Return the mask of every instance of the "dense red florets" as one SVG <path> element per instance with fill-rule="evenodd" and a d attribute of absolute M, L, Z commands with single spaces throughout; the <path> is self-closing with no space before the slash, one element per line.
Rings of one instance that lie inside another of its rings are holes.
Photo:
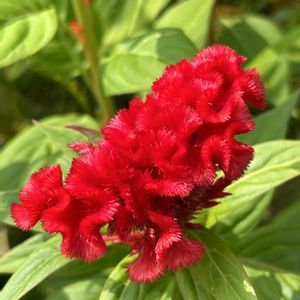
<path fill-rule="evenodd" d="M 242 175 L 253 156 L 253 148 L 234 139 L 235 135 L 251 131 L 254 127 L 249 111 L 245 103 L 249 102 L 256 108 L 263 109 L 265 105 L 264 90 L 256 70 L 242 70 L 241 66 L 246 60 L 229 47 L 217 45 L 202 50 L 192 61 L 183 60 L 177 64 L 167 68 L 161 77 L 152 85 L 152 93 L 147 96 L 144 103 L 139 99 L 132 100 L 128 109 L 121 110 L 102 131 L 104 137 L 96 146 L 78 142 L 69 146 L 81 156 L 73 160 L 69 174 L 64 183 L 59 166 L 47 167 L 32 175 L 29 181 L 21 191 L 20 198 L 21 204 L 12 204 L 12 215 L 19 227 L 28 230 L 40 219 L 45 230 L 50 233 L 57 232 L 63 234 L 62 253 L 68 257 L 74 257 L 90 261 L 103 256 L 106 248 L 100 230 L 103 225 L 108 224 L 108 235 L 121 242 L 130 245 L 132 253 L 139 253 L 138 257 L 128 268 L 130 278 L 140 282 L 152 281 L 168 270 L 175 270 L 189 265 L 203 257 L 204 248 L 201 242 L 184 237 L 184 232 L 195 212 L 217 204 L 211 200 L 225 196 L 224 189 L 228 184 Z M 217 170 L 222 171 L 222 176 L 217 178 Z"/>

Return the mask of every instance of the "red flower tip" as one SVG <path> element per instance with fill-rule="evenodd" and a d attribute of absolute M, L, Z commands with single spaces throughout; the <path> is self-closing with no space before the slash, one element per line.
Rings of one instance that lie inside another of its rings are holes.
<path fill-rule="evenodd" d="M 70 28 L 76 38 L 80 43 L 84 43 L 84 37 L 81 25 L 76 21 L 72 21 L 70 24 Z"/>
<path fill-rule="evenodd" d="M 144 103 L 139 99 L 132 100 L 128 109 L 121 110 L 102 131 L 103 139 L 95 146 L 81 142 L 72 143 L 69 147 L 81 155 L 74 159 L 68 175 L 64 183 L 59 166 L 47 167 L 32 175 L 20 194 L 21 204 L 13 204 L 11 210 L 15 222 L 20 228 L 28 230 L 41 219 L 44 230 L 50 233 L 57 232 L 63 235 L 62 250 L 64 255 L 89 261 L 94 260 L 104 255 L 106 247 L 99 228 L 108 223 L 108 235 L 116 242 L 124 243 L 130 246 L 132 254 L 138 254 L 137 259 L 128 266 L 129 278 L 139 282 L 151 282 L 168 270 L 173 271 L 188 266 L 205 256 L 204 246 L 198 241 L 185 237 L 185 231 L 195 213 L 218 204 L 214 199 L 226 196 L 225 187 L 235 180 L 242 176 L 253 156 L 253 150 L 251 146 L 238 142 L 234 136 L 254 130 L 254 123 L 247 106 L 248 102 L 260 110 L 265 107 L 264 87 L 255 69 L 245 70 L 241 68 L 246 59 L 240 56 L 231 48 L 221 45 L 216 45 L 200 51 L 192 61 L 184 60 L 175 65 L 167 67 L 162 76 L 152 85 L 152 93 L 147 95 Z M 74 30 L 79 34 L 81 29 L 74 23 Z M 218 171 L 222 171 L 223 177 L 216 180 Z"/>

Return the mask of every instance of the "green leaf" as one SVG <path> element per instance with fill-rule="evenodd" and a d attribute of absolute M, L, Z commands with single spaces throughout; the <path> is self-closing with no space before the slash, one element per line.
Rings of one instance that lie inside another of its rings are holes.
<path fill-rule="evenodd" d="M 128 256 L 121 261 L 113 270 L 109 277 L 108 277 L 100 295 L 99 300 L 140 299 L 179 299 L 185 299 L 189 300 L 204 299 L 244 300 L 251 299 L 256 299 L 254 292 L 241 265 L 224 243 L 207 230 L 202 230 L 198 233 L 192 232 L 194 238 L 199 239 L 205 244 L 206 257 L 198 263 L 188 268 L 180 270 L 175 273 L 169 273 L 165 275 L 157 281 L 151 284 L 139 284 L 129 281 L 126 268 L 129 263 L 133 261 L 136 257 Z"/>
<path fill-rule="evenodd" d="M 273 189 L 283 183 L 295 177 L 300 175 L 300 141 L 274 141 L 260 144 L 255 147 L 255 158 L 249 167 L 245 175 L 240 179 L 232 183 L 226 190 L 232 194 L 222 200 L 220 204 L 212 208 L 205 210 L 199 215 L 198 220 L 205 223 L 206 226 L 210 227 L 217 223 L 222 223 L 222 226 L 232 227 L 231 216 L 234 211 L 238 209 L 242 209 L 244 206 L 257 200 L 258 197 Z"/>
<path fill-rule="evenodd" d="M 97 300 L 102 287 L 101 283 L 105 280 L 101 274 L 97 276 L 93 276 L 93 278 L 85 279 L 78 281 L 65 285 L 60 289 L 56 290 L 47 297 L 46 296 L 46 300 L 76 300 L 80 299 L 89 300 Z"/>
<path fill-rule="evenodd" d="M 210 24 L 212 11 L 214 4 L 214 0 L 189 0 L 181 3 L 177 4 L 170 8 L 159 18 L 155 24 L 154 23 L 155 28 L 176 28 L 182 30 L 189 39 L 195 44 L 197 48 L 201 48 L 207 44 L 207 40 L 208 34 L 210 28 Z"/>
<path fill-rule="evenodd" d="M 95 0 L 92 4 L 93 10 L 98 13 L 95 14 L 96 24 L 95 22 L 96 27 L 101 28 L 101 34 L 103 34 L 103 46 L 106 48 L 132 36 L 135 33 L 142 30 L 152 22 L 160 12 L 168 3 L 171 0 L 133 0 L 129 1 L 115 0 L 105 1 L 107 0 Z"/>
<path fill-rule="evenodd" d="M 175 274 L 176 282 L 178 286 L 182 296 L 184 300 L 200 299 L 205 300 L 210 300 L 214 299 L 212 295 L 208 292 L 207 292 L 202 280 L 199 282 L 194 277 L 190 268 L 179 269 Z"/>
<path fill-rule="evenodd" d="M 142 300 L 154 300 L 152 299 L 159 300 L 180 300 L 184 299 L 184 298 L 181 293 L 179 288 L 175 277 L 173 273 L 162 276 L 159 280 L 158 280 L 152 284 L 149 284 L 145 285 L 145 298 Z"/>
<path fill-rule="evenodd" d="M 83 54 L 82 47 L 75 38 L 76 37 L 71 36 L 70 29 L 63 23 L 58 29 L 57 33 L 53 39 L 40 51 L 34 55 L 29 59 L 30 64 L 35 70 L 53 78 L 56 80 L 64 82 L 73 78 L 79 75 L 88 68 L 86 63 L 85 63 Z"/>
<path fill-rule="evenodd" d="M 286 272 L 292 272 L 300 274 L 300 259 L 298 254 L 300 250 L 300 237 L 297 233 L 300 229 L 299 213 L 300 209 L 299 203 L 295 203 L 286 209 L 267 225 L 257 229 L 246 236 L 234 244 L 233 248 L 241 257 L 245 257 L 244 261 L 255 267 L 262 266 L 267 270 L 271 271 L 276 268 Z"/>
<path fill-rule="evenodd" d="M 269 225 L 257 229 L 249 234 L 233 245 L 233 250 L 242 258 L 242 262 L 254 266 L 260 266 L 269 271 L 274 271 L 274 269 L 280 271 L 296 273 L 300 274 L 300 260 L 299 256 L 300 246 L 300 239 L 299 235 L 300 225 L 295 225 L 277 226 Z"/>
<path fill-rule="evenodd" d="M 34 250 L 42 244 L 48 239 L 48 235 L 42 234 L 36 234 L 13 248 L 3 256 L 1 257 L 0 258 L 0 273 L 14 273 L 24 262 L 32 252 Z"/>
<path fill-rule="evenodd" d="M 224 29 L 220 35 L 220 37 L 217 41 L 218 43 L 225 44 L 229 46 L 234 48 L 240 55 L 243 55 L 250 59 L 254 57 L 258 54 L 265 48 L 273 44 L 280 39 L 282 35 L 281 33 L 274 23 L 266 18 L 255 15 L 243 15 L 243 16 L 236 18 L 221 19 L 219 20 Z"/>
<path fill-rule="evenodd" d="M 63 266 L 69 262 L 62 256 L 60 251 L 59 242 L 60 239 L 57 235 L 41 245 L 34 251 L 32 253 L 14 274 L 12 275 L 3 288 L 0 294 L 0 300 L 17 300 L 19 299 L 43 280 L 52 273 Z"/>
<path fill-rule="evenodd" d="M 47 300 L 52 300 L 57 299 L 61 300 L 68 299 L 93 299 L 97 300 L 105 282 L 109 276 L 112 270 L 124 256 L 128 253 L 128 249 L 126 246 L 109 243 L 107 249 L 105 256 L 100 259 L 88 264 L 79 260 L 74 260 L 48 277 L 45 281 L 42 282 L 39 288 L 41 290 L 49 290 Z"/>
<path fill-rule="evenodd" d="M 184 58 L 190 58 L 195 54 L 196 50 L 191 42 L 178 30 L 156 30 L 132 39 L 120 44 L 115 48 L 110 57 L 102 61 L 101 67 L 102 81 L 105 95 L 112 95 L 135 92 L 149 89 L 153 81 L 159 76 L 167 65 L 175 63 Z"/>
<path fill-rule="evenodd" d="M 79 260 L 73 260 L 68 264 L 54 273 L 50 276 L 41 284 L 41 288 L 49 288 L 52 290 L 57 290 L 62 288 L 66 285 L 72 284 L 72 283 L 94 277 L 94 276 L 98 276 L 99 281 L 100 280 L 99 276 L 102 276 L 101 285 L 103 286 L 105 281 L 111 273 L 112 269 L 118 264 L 120 260 L 124 258 L 128 253 L 128 247 L 124 245 L 118 245 L 110 243 L 107 243 L 107 251 L 105 255 L 101 258 L 97 260 L 87 264 L 86 262 Z"/>
<path fill-rule="evenodd" d="M 261 75 L 266 87 L 267 97 L 269 102 L 277 106 L 285 101 L 290 93 L 289 80 L 289 56 L 282 46 L 280 51 L 280 45 L 284 44 L 285 37 L 271 21 L 265 18 L 254 15 L 245 15 L 239 18 L 227 19 L 221 19 L 220 21 L 225 29 L 220 36 L 218 42 L 226 44 L 232 47 L 238 51 L 238 53 L 243 55 L 250 59 L 246 66 L 257 68 Z"/>
<path fill-rule="evenodd" d="M 140 284 L 133 282 L 128 279 L 127 265 L 134 260 L 137 256 L 127 256 L 112 270 L 111 274 L 107 278 L 99 297 L 99 300 L 125 300 L 129 299 L 144 300 L 181 300 L 183 299 L 179 291 L 175 278 L 174 273 L 170 273 L 163 276 L 161 278 L 150 284 Z"/>
<path fill-rule="evenodd" d="M 251 202 L 247 203 L 240 207 L 234 210 L 230 215 L 230 219 L 226 220 L 226 222 L 220 222 L 216 223 L 213 227 L 213 231 L 222 237 L 222 239 L 230 244 L 246 234 L 250 231 L 257 226 L 263 217 L 272 200 L 274 191 L 272 190 L 265 193 L 254 198 Z"/>
<path fill-rule="evenodd" d="M 201 230 L 197 233 L 193 232 L 189 233 L 195 238 L 203 242 L 205 249 L 205 256 L 199 263 L 192 265 L 189 269 L 196 293 L 186 297 L 185 299 L 207 299 L 238 300 L 257 299 L 255 293 L 243 268 L 235 256 L 224 243 L 209 230 Z"/>
<path fill-rule="evenodd" d="M 87 116 L 81 116 L 73 114 L 62 116 L 55 116 L 47 118 L 38 123 L 38 125 L 30 126 L 17 135 L 5 146 L 0 154 L 0 175 L 1 179 L 0 186 L 0 218 L 2 222 L 13 224 L 10 215 L 10 204 L 17 199 L 18 192 L 33 172 L 47 165 L 61 163 L 65 174 L 69 167 L 71 160 L 74 155 L 71 150 L 68 149 L 67 145 L 72 142 L 80 140 L 87 140 L 81 134 L 70 129 L 64 128 L 65 125 L 82 125 L 88 127 L 97 127 L 96 122 L 91 118 Z"/>
<path fill-rule="evenodd" d="M 273 219 L 271 224 L 277 226 L 293 225 L 300 226 L 300 220 L 299 216 L 300 214 L 300 201 L 296 201 L 298 202 L 293 203 L 290 205 L 278 215 Z"/>
<path fill-rule="evenodd" d="M 272 47 L 268 47 L 262 51 L 250 61 L 246 65 L 247 68 L 254 68 L 258 69 L 265 84 L 266 88 L 268 102 L 273 104 L 273 105 L 277 106 L 284 102 L 288 97 L 290 93 L 289 76 L 290 71 L 289 68 L 288 56 L 284 53 L 279 53 L 275 51 Z"/>
<path fill-rule="evenodd" d="M 123 292 L 130 283 L 127 272 L 126 268 L 129 263 L 133 261 L 136 257 L 134 256 L 127 256 L 115 267 L 106 281 L 99 297 L 99 300 L 116 300 L 121 299 Z M 133 291 L 132 295 L 136 296 L 132 298 L 130 299 L 138 299 L 135 297 L 138 295 L 138 291 Z"/>
<path fill-rule="evenodd" d="M 253 145 L 273 140 L 283 139 L 286 134 L 288 122 L 291 115 L 293 109 L 298 99 L 299 95 L 299 91 L 294 92 L 283 104 L 264 113 L 262 113 L 257 117 L 255 119 L 255 128 L 253 132 L 244 135 L 240 135 L 238 139 L 242 142 L 248 144 Z M 276 122 L 273 121 L 276 120 Z M 272 126 L 269 125 L 272 124 Z"/>
<path fill-rule="evenodd" d="M 246 265 L 246 269 L 256 290 L 259 299 L 264 299 L 268 300 L 277 299 L 300 299 L 300 260 L 298 255 L 300 248 L 300 240 L 299 236 L 300 224 L 299 218 L 300 208 L 299 203 L 294 203 L 282 212 L 266 226 L 257 229 L 246 236 L 237 242 L 233 244 L 233 249 L 239 256 L 241 261 Z"/>
<path fill-rule="evenodd" d="M 53 37 L 57 28 L 57 19 L 55 9 L 50 5 L 48 1 L 27 1 L 13 0 L 8 3 L 6 0 L 0 0 L 0 39 L 1 43 L 0 58 L 0 68 L 9 65 L 27 57 L 35 53 L 45 46 Z"/>
<path fill-rule="evenodd" d="M 18 199 L 19 190 L 17 189 L 14 190 L 10 190 L 2 191 L 0 193 L 0 216 L 1 222 L 11 225 L 14 225 L 14 223 L 10 215 L 10 204 Z"/>
<path fill-rule="evenodd" d="M 300 53 L 299 55 L 300 47 L 300 26 L 295 26 L 297 27 L 294 27 L 286 33 L 282 39 L 273 47 L 278 53 L 286 52 L 287 54 L 288 60 L 293 63 L 299 63 L 300 61 Z"/>
<path fill-rule="evenodd" d="M 246 267 L 247 274 L 248 274 L 255 289 L 258 299 L 265 300 L 283 299 L 284 300 L 300 300 L 300 276 L 294 274 L 281 272 L 271 271 L 267 271 L 262 269 L 250 267 Z"/>

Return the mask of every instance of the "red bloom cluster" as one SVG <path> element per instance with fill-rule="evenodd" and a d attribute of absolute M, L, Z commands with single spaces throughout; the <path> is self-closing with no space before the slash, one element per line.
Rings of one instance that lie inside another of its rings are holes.
<path fill-rule="evenodd" d="M 21 204 L 13 203 L 12 208 L 12 216 L 20 228 L 28 230 L 41 219 L 44 230 L 50 233 L 58 232 L 63 235 L 62 251 L 65 256 L 91 261 L 104 255 L 106 248 L 100 229 L 103 225 L 108 224 L 108 235 L 116 237 L 118 241 L 130 245 L 132 253 L 139 253 L 138 258 L 128 267 L 130 279 L 140 282 L 152 281 L 168 270 L 175 270 L 189 265 L 203 257 L 204 248 L 201 242 L 185 237 L 184 232 L 195 212 L 217 204 L 211 200 L 225 196 L 223 190 L 228 184 L 242 175 L 253 156 L 253 148 L 235 140 L 233 136 L 251 131 L 254 125 L 245 102 L 249 102 L 256 108 L 263 109 L 265 105 L 264 90 L 256 69 L 242 70 L 241 66 L 246 60 L 227 46 L 215 45 L 201 51 L 192 61 L 184 60 L 167 68 L 161 77 L 153 85 L 151 94 L 147 95 L 145 102 L 138 99 L 132 100 L 128 109 L 121 110 L 115 118 L 102 130 L 104 137 L 97 146 L 80 142 L 69 145 L 73 150 L 79 153 L 80 157 L 74 159 L 68 177 L 63 181 L 60 166 L 47 167 L 35 173 L 21 191 L 20 198 Z M 222 171 L 222 177 L 217 178 L 216 171 Z"/>

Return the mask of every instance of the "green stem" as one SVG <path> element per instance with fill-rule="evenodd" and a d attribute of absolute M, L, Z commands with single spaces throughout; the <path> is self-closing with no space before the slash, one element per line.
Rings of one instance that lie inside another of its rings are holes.
<path fill-rule="evenodd" d="M 0 224 L 0 256 L 4 255 L 5 253 L 9 251 L 9 247 L 8 236 L 7 228 L 4 224 Z"/>
<path fill-rule="evenodd" d="M 84 0 L 72 0 L 72 5 L 77 19 L 82 29 L 82 32 L 84 37 L 83 44 L 86 57 L 90 64 L 90 86 L 92 87 L 92 91 L 100 109 L 101 114 L 102 118 L 101 123 L 104 124 L 112 117 L 114 113 L 114 109 L 112 100 L 105 99 L 101 91 L 100 87 L 99 72 L 99 68 L 100 58 L 98 54 L 96 39 L 91 20 L 91 16 L 90 9 L 84 2 Z"/>

